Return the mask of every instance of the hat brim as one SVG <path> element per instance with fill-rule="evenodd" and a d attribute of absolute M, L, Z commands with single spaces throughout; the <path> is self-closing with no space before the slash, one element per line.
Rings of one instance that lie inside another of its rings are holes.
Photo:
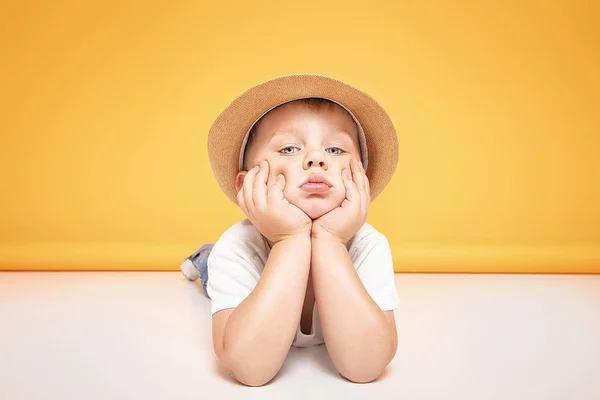
<path fill-rule="evenodd" d="M 367 146 L 369 165 L 366 173 L 371 188 L 371 203 L 384 190 L 394 174 L 398 160 L 398 139 L 393 123 L 383 108 L 368 94 L 337 79 L 321 75 L 309 74 L 298 74 L 282 76 L 262 83 L 252 87 L 233 100 L 217 117 L 211 126 L 208 137 L 208 154 L 211 167 L 220 187 L 229 199 L 237 205 L 237 192 L 235 186 L 235 180 L 239 170 L 239 158 L 244 137 L 256 120 L 268 110 L 290 101 L 308 98 L 323 98 L 332 100 L 343 105 L 351 111 L 358 120 L 364 131 Z"/>

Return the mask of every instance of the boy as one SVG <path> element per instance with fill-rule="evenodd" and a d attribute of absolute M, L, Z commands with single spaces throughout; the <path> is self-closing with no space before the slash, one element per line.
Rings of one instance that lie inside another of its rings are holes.
<path fill-rule="evenodd" d="M 225 194 L 241 208 L 247 218 L 228 229 L 214 245 L 206 244 L 181 265 L 182 272 L 192 281 L 199 277 L 211 301 L 214 350 L 219 360 L 238 381 L 249 386 L 265 385 L 277 374 L 291 346 L 304 347 L 325 343 L 333 363 L 340 374 L 352 382 L 368 382 L 377 378 L 393 358 L 397 347 L 397 334 L 393 310 L 398 304 L 391 254 L 387 238 L 366 222 L 369 203 L 382 191 L 393 175 L 398 159 L 397 137 L 392 122 L 378 103 L 366 94 L 336 79 L 318 75 L 288 75 L 268 81 L 249 89 L 232 102 L 217 118 L 211 128 L 208 140 L 209 158 L 216 178 Z"/>

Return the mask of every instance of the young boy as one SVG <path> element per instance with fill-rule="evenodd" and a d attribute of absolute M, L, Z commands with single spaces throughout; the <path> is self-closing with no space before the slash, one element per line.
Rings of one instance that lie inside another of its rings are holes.
<path fill-rule="evenodd" d="M 398 144 L 394 126 L 381 106 L 365 93 L 333 78 L 317 75 L 287 75 L 254 86 L 235 99 L 216 119 L 209 132 L 208 151 L 213 171 L 224 193 L 241 208 L 247 218 L 230 227 L 214 245 L 206 244 L 181 265 L 182 272 L 192 281 L 199 277 L 211 301 L 214 350 L 220 362 L 239 382 L 251 386 L 265 385 L 278 373 L 291 346 L 304 347 L 325 343 L 333 363 L 340 374 L 352 382 L 368 382 L 377 378 L 393 358 L 397 347 L 397 334 L 393 310 L 398 304 L 391 253 L 386 237 L 366 222 L 368 208 L 372 200 L 381 193 L 393 175 L 398 160 Z"/>

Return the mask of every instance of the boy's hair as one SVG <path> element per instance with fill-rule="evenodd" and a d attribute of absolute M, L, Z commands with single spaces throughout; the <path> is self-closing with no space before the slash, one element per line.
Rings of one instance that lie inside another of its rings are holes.
<path fill-rule="evenodd" d="M 290 103 L 298 103 L 305 104 L 311 112 L 315 112 L 332 107 L 338 106 L 336 103 L 324 98 L 307 98 L 290 101 Z M 252 166 L 248 165 L 248 154 L 251 154 L 251 150 L 257 134 L 258 125 L 260 124 L 261 120 L 259 119 L 254 125 L 251 130 L 249 134 L 246 146 L 246 150 L 244 154 L 243 166 L 245 171 L 248 171 Z M 285 103 L 280 105 L 269 111 L 270 112 L 288 103 Z"/>

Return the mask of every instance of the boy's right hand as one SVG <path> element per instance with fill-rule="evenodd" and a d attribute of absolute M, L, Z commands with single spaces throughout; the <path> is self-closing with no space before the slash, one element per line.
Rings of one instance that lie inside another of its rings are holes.
<path fill-rule="evenodd" d="M 284 196 L 283 191 L 285 187 L 285 177 L 280 174 L 278 178 L 271 186 L 267 188 L 267 182 L 269 174 L 269 166 L 267 161 L 262 161 L 260 165 L 253 168 L 245 175 L 242 187 L 237 195 L 238 205 L 260 233 L 274 244 L 280 241 L 291 237 L 305 235 L 310 236 L 312 221 L 308 215 L 287 200 Z"/>

